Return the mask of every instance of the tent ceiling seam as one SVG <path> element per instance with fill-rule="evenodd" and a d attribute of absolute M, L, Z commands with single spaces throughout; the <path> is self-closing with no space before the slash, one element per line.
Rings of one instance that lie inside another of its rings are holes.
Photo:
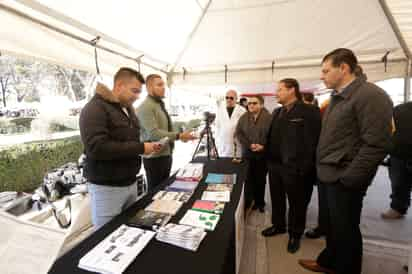
<path fill-rule="evenodd" d="M 144 52 L 120 41 L 104 33 L 84 24 L 77 20 L 60 12 L 43 5 L 37 1 L 33 0 L 14 0 L 17 2 L 24 6 L 25 6 L 47 16 L 57 21 L 61 22 L 90 35 L 93 37 L 100 36 L 103 40 L 111 43 L 132 52 L 137 52 L 141 53 L 145 55 L 147 59 L 151 60 L 156 63 L 167 64 L 167 62 L 158 59 L 148 55 Z"/>
<path fill-rule="evenodd" d="M 69 32 L 56 27 L 49 24 L 24 13 L 15 9 L 4 4 L 0 3 L 0 8 L 12 14 L 37 24 L 53 31 L 60 34 L 88 45 L 93 46 L 92 42 L 86 39 Z M 95 45 L 99 49 L 121 57 L 127 59 L 135 61 L 135 58 L 126 55 L 122 53 L 100 45 Z M 148 67 L 161 72 L 167 74 L 167 72 L 148 63 L 142 62 L 142 64 Z"/>
<path fill-rule="evenodd" d="M 323 55 L 313 55 L 309 56 L 299 56 L 279 58 L 276 58 L 276 63 L 289 62 L 311 60 L 323 60 L 321 59 L 325 56 Z M 358 56 L 375 55 L 383 55 L 388 52 L 388 51 L 392 53 L 398 50 L 401 50 L 401 48 L 387 48 L 383 49 L 369 50 L 363 50 L 357 51 L 354 53 Z M 264 60 L 254 60 L 253 62 L 241 63 L 229 63 L 230 66 L 234 66 L 251 65 L 255 64 L 255 65 L 267 63 L 270 64 L 273 62 L 273 59 L 268 59 Z M 209 65 L 203 67 L 222 67 L 226 64 L 207 64 Z M 190 66 L 184 66 L 187 68 L 190 70 Z"/>
<path fill-rule="evenodd" d="M 187 39 L 182 50 L 180 52 L 172 66 L 170 70 L 171 73 L 174 73 L 173 72 L 178 64 L 179 64 L 183 56 L 190 44 L 193 39 L 194 36 L 198 30 L 200 25 L 208 10 L 212 2 L 212 0 L 209 0 L 202 12 L 202 13 L 199 18 Z"/>
<path fill-rule="evenodd" d="M 319 63 L 315 64 L 299 65 L 284 65 L 274 66 L 273 69 L 290 69 L 309 68 L 320 67 Z M 190 71 L 186 70 L 185 74 L 188 75 L 214 74 L 225 73 L 225 69 L 218 69 L 216 70 L 206 70 L 196 71 L 194 70 Z M 271 71 L 273 66 L 265 66 L 263 67 L 256 67 L 231 69 L 230 72 L 236 72 L 257 71 Z M 406 58 L 395 58 L 391 60 L 388 60 L 388 64 L 392 64 L 406 62 L 409 60 Z M 360 65 L 377 64 L 382 64 L 382 60 L 372 60 L 370 61 L 360 61 L 359 63 Z M 173 72 L 172 74 L 173 76 L 178 75 L 182 75 L 182 72 Z"/>
<path fill-rule="evenodd" d="M 380 5 L 391 27 L 399 43 L 403 50 L 405 55 L 408 59 L 412 59 L 412 54 L 402 34 L 396 21 L 391 12 L 386 0 L 379 0 Z"/>
<path fill-rule="evenodd" d="M 293 2 L 296 2 L 296 0 L 279 0 L 275 1 L 271 1 L 273 2 L 259 4 L 251 5 L 240 7 L 227 8 L 215 9 L 211 9 L 210 12 L 211 13 L 225 12 L 232 11 L 242 11 L 250 9 L 262 8 L 271 7 L 276 5 L 285 4 Z"/>

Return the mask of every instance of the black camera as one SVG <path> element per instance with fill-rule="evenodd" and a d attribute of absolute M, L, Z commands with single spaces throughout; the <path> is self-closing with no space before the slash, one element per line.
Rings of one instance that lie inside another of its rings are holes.
<path fill-rule="evenodd" d="M 205 122 L 209 124 L 213 123 L 214 119 L 215 121 L 216 115 L 217 114 L 213 113 L 207 111 L 203 113 L 204 119 Z"/>

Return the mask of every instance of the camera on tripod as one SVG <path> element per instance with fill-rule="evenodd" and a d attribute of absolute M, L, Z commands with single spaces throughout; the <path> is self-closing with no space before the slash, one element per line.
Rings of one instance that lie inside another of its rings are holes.
<path fill-rule="evenodd" d="M 217 159 L 219 158 L 217 149 L 211 128 L 210 126 L 214 121 L 216 117 L 216 114 L 207 111 L 203 113 L 203 121 L 205 122 L 205 126 L 201 132 L 200 135 L 199 141 L 195 150 L 192 157 L 193 161 L 195 157 L 200 151 L 200 146 L 203 140 L 205 141 L 206 145 L 206 154 L 208 159 Z"/>
<path fill-rule="evenodd" d="M 203 113 L 203 117 L 204 115 L 203 119 L 206 123 L 210 124 L 213 123 L 214 119 L 215 121 L 216 115 L 217 114 L 213 113 L 207 111 Z"/>

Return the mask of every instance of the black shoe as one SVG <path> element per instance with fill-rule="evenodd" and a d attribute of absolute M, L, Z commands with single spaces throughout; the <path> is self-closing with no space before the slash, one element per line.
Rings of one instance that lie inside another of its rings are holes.
<path fill-rule="evenodd" d="M 305 235 L 307 238 L 314 239 L 321 238 L 319 237 L 325 236 L 325 232 L 324 234 L 317 226 L 317 228 L 311 229 L 306 232 Z"/>
<path fill-rule="evenodd" d="M 260 206 L 259 208 L 259 212 L 262 213 L 266 212 L 265 211 L 265 206 Z"/>
<path fill-rule="evenodd" d="M 292 253 L 296 253 L 299 250 L 300 246 L 300 238 L 289 238 L 287 249 L 288 252 L 294 254 Z"/>
<path fill-rule="evenodd" d="M 286 233 L 286 229 L 281 229 L 274 227 L 276 226 L 272 226 L 262 231 L 262 236 L 267 237 L 274 236 L 279 234 L 283 234 Z"/>
<path fill-rule="evenodd" d="M 260 207 L 258 205 L 254 204 L 252 208 L 252 210 L 256 210 Z"/>

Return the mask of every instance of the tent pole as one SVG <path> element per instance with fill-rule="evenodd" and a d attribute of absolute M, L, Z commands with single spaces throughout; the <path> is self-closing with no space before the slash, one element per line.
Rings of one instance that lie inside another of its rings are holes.
<path fill-rule="evenodd" d="M 275 63 L 274 69 L 284 69 L 307 68 L 319 68 L 321 64 L 317 63 L 312 64 L 298 65 L 276 65 Z M 233 68 L 229 71 L 236 73 L 236 72 L 259 71 L 271 71 L 273 66 L 263 66 L 261 67 L 239 68 Z M 196 75 L 212 73 L 220 74 L 225 72 L 225 69 L 215 69 L 213 70 L 203 70 L 205 71 L 197 70 L 192 70 L 186 74 Z M 380 64 L 383 62 L 380 60 L 369 60 L 367 61 L 359 62 L 360 65 L 376 64 Z M 394 58 L 390 60 L 387 62 L 393 64 L 396 63 L 405 62 L 406 58 Z M 171 75 L 174 77 L 183 74 L 180 72 L 174 72 L 170 71 Z"/>
<path fill-rule="evenodd" d="M 198 20 L 191 32 L 183 48 L 180 52 L 171 68 L 171 70 L 169 71 L 173 72 L 178 64 L 179 64 L 183 56 L 190 44 L 199 27 L 209 8 L 212 2 L 212 0 L 209 0 L 202 12 L 202 13 L 198 19 Z"/>
<path fill-rule="evenodd" d="M 397 24 L 392 14 L 388 5 L 387 4 L 386 0 L 379 0 L 379 2 L 384 13 L 396 37 L 405 55 L 408 59 L 412 59 L 412 54 Z"/>
<path fill-rule="evenodd" d="M 14 15 L 22 18 L 44 27 L 62 35 L 86 44 L 93 46 L 92 42 L 86 39 L 81 37 L 62 29 L 35 18 L 22 12 L 15 9 L 4 4 L 0 3 L 0 8 Z M 134 61 L 136 61 L 136 58 L 127 55 L 109 48 L 100 45 L 96 45 L 96 48 L 121 57 Z M 142 62 L 142 64 L 155 70 L 167 74 L 167 71 L 164 70 L 150 64 Z"/>
<path fill-rule="evenodd" d="M 404 102 L 407 102 L 411 100 L 411 66 L 412 64 L 411 59 L 408 59 L 407 63 L 406 72 L 404 80 Z"/>

